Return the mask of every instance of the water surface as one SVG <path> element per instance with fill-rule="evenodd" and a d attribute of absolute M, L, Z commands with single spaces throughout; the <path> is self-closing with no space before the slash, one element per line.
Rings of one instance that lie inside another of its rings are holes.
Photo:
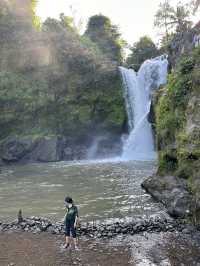
<path fill-rule="evenodd" d="M 42 164 L 33 164 L 4 167 L 0 175 L 0 220 L 9 220 L 15 218 L 19 209 L 23 210 L 24 216 L 29 216 L 34 215 L 48 217 L 55 220 L 63 218 L 65 210 L 64 205 L 64 197 L 68 195 L 72 196 L 75 200 L 79 208 L 82 220 L 104 220 L 114 218 L 127 218 L 153 215 L 161 211 L 160 205 L 152 200 L 150 196 L 141 189 L 141 182 L 155 171 L 155 164 L 152 162 L 131 162 L 78 162 L 80 163 L 65 162 Z"/>

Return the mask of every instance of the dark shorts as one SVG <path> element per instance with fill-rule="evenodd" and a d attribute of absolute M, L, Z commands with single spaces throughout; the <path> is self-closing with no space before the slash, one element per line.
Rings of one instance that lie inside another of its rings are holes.
<path fill-rule="evenodd" d="M 76 238 L 76 228 L 74 226 L 74 221 L 66 221 L 65 226 L 65 236 L 68 236 L 69 238 L 71 232 L 71 236 L 74 238 Z"/>

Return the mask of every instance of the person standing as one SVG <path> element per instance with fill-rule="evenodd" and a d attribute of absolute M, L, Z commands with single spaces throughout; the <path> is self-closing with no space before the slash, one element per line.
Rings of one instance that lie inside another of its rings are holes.
<path fill-rule="evenodd" d="M 78 245 L 76 231 L 77 226 L 79 217 L 78 212 L 78 208 L 75 206 L 73 201 L 71 197 L 66 197 L 65 200 L 67 211 L 64 218 L 65 236 L 65 243 L 64 247 L 67 248 L 70 246 L 70 235 L 71 235 L 73 239 L 74 245 L 75 250 L 78 250 Z"/>

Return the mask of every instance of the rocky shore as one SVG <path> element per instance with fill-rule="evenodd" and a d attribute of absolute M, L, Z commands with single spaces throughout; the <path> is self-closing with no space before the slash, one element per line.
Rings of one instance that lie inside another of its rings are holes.
<path fill-rule="evenodd" d="M 193 203 L 193 199 L 192 195 L 189 191 L 185 180 L 172 176 L 167 175 L 161 177 L 156 175 L 148 178 L 142 183 L 142 187 L 156 200 L 160 202 L 164 205 L 168 212 L 172 217 L 178 218 L 182 218 L 186 217 L 191 214 L 191 210 Z"/>
<path fill-rule="evenodd" d="M 177 220 L 158 217 L 151 218 L 143 220 L 141 219 L 135 219 L 131 221 L 122 221 L 111 223 L 98 223 L 92 222 L 84 223 L 80 224 L 77 229 L 78 235 L 83 236 L 87 236 L 93 238 L 111 238 L 121 234 L 124 235 L 132 235 L 137 234 L 143 232 L 153 233 L 154 232 L 158 233 L 161 232 L 177 232 L 190 233 L 200 229 L 186 223 L 182 220 Z M 36 217 L 32 216 L 34 217 L 25 218 L 21 221 L 16 220 L 12 222 L 8 223 L 0 223 L 0 232 L 30 232 L 34 234 L 38 234 L 42 232 L 47 232 L 51 234 L 60 235 L 64 234 L 64 226 L 62 221 L 53 223 L 49 219 Z"/>

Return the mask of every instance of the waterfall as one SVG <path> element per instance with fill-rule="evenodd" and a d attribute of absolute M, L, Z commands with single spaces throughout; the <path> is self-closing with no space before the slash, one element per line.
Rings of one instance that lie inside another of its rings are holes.
<path fill-rule="evenodd" d="M 166 84 L 167 80 L 167 75 L 168 63 L 167 56 L 163 55 L 150 60 L 146 60 L 142 65 L 138 73 L 137 73 L 132 69 L 128 69 L 123 67 L 119 67 L 120 71 L 122 75 L 124 87 L 124 96 L 126 104 L 126 108 L 128 117 L 129 135 L 127 139 L 124 144 L 122 156 L 122 159 L 127 160 L 152 160 L 156 158 L 156 154 L 154 146 L 154 143 L 151 125 L 148 121 L 148 115 L 150 111 L 151 103 L 151 97 L 153 90 L 158 88 L 161 84 L 162 85 Z"/>

